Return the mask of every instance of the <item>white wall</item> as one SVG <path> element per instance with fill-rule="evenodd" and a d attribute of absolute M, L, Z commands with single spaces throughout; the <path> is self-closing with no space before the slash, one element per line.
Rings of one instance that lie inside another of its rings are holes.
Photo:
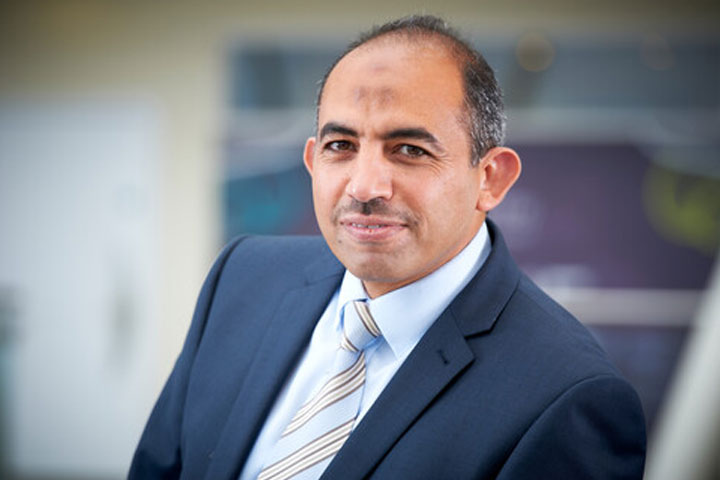
<path fill-rule="evenodd" d="M 158 317 L 158 180 L 157 169 L 158 125 L 153 110 L 141 104 L 91 102 L 83 104 L 74 103 L 0 106 L 0 286 L 12 299 L 14 314 L 3 377 L 7 450 L 4 455 L 12 470 L 35 476 L 80 473 L 94 477 L 123 476 L 152 401 L 159 372 L 156 350 L 160 333 Z"/>

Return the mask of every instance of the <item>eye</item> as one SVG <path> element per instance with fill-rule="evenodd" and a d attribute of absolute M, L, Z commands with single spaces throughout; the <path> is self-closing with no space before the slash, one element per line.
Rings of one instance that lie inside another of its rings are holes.
<path fill-rule="evenodd" d="M 400 154 L 405 155 L 409 157 L 420 157 L 425 155 L 429 155 L 427 151 L 420 147 L 414 145 L 404 144 L 399 146 L 397 150 Z"/>
<path fill-rule="evenodd" d="M 336 141 L 331 141 L 324 145 L 324 149 L 336 152 L 342 152 L 352 150 L 353 146 L 351 142 L 344 140 L 334 140 Z"/>

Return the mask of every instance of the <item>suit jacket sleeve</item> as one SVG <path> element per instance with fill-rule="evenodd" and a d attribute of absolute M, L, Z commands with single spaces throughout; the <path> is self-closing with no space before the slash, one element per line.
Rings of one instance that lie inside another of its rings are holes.
<path fill-rule="evenodd" d="M 497 480 L 511 480 L 521 478 L 574 478 L 606 480 L 623 479 L 641 480 L 643 476 L 645 452 L 645 430 L 640 403 L 635 392 L 626 381 L 616 376 L 601 375 L 579 382 L 560 395 L 533 423 L 522 437 L 505 463 L 498 476 Z"/>
<path fill-rule="evenodd" d="M 198 299 L 191 325 L 182 350 L 153 410 L 141 438 L 133 459 L 128 476 L 129 479 L 173 479 L 180 477 L 181 467 L 181 436 L 185 398 L 189 376 L 198 346 L 202 337 L 217 285 L 227 259 L 232 251 L 243 238 L 238 238 L 223 249 L 208 275 L 205 281 Z"/>

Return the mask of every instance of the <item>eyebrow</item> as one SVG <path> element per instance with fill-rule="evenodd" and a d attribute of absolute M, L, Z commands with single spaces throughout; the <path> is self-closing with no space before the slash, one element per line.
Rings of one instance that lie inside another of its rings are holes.
<path fill-rule="evenodd" d="M 389 140 L 402 139 L 406 138 L 411 139 L 423 140 L 434 145 L 439 146 L 439 142 L 436 137 L 425 129 L 420 127 L 411 127 L 407 128 L 401 128 L 392 130 L 380 136 L 384 140 Z M 320 131 L 319 138 L 322 138 L 327 135 L 334 134 L 345 135 L 355 137 L 359 136 L 356 130 L 335 122 L 327 122 Z"/>
<path fill-rule="evenodd" d="M 382 136 L 383 141 L 384 140 L 405 139 L 403 138 L 422 140 L 431 143 L 435 145 L 439 145 L 438 139 L 424 128 L 401 128 L 399 129 L 391 130 Z"/>
<path fill-rule="evenodd" d="M 348 135 L 346 136 L 358 137 L 358 133 L 354 130 L 350 128 L 335 122 L 327 122 L 320 131 L 318 138 L 321 139 L 327 135 L 331 134 Z"/>

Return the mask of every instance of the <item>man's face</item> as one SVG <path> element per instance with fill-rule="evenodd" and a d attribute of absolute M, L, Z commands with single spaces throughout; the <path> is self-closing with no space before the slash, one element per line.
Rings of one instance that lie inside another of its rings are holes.
<path fill-rule="evenodd" d="M 335 67 L 326 84 L 318 114 L 318 133 L 306 143 L 305 162 L 311 174 L 315 212 L 322 233 L 334 254 L 354 274 L 362 280 L 372 298 L 419 279 L 443 265 L 467 245 L 486 216 L 477 205 L 483 170 L 471 166 L 469 134 L 463 123 L 463 82 L 457 64 L 442 47 L 432 44 L 422 46 L 410 45 L 406 40 L 380 38 L 350 53 Z"/>

